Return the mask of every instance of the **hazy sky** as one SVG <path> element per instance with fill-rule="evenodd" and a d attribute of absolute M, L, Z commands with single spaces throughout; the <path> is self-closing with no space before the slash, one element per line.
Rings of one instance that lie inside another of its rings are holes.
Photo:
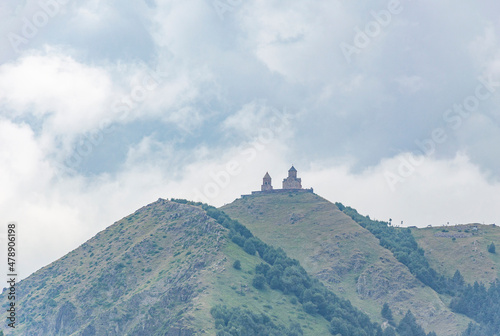
<path fill-rule="evenodd" d="M 0 216 L 2 238 L 9 220 L 19 223 L 20 269 L 23 277 L 70 251 L 115 221 L 158 198 L 189 198 L 220 206 L 259 188 L 266 170 L 271 174 L 275 188 L 280 188 L 289 167 L 294 163 L 305 187 L 313 187 L 320 196 L 349 205 L 374 218 L 420 226 L 476 222 L 500 223 L 500 22 L 498 1 L 417 1 L 219 0 L 145 1 L 55 0 L 27 1 L 5 0 L 0 3 Z"/>

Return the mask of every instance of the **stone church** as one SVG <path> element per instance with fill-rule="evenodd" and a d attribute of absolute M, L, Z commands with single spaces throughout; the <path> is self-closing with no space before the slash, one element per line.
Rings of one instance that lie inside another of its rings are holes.
<path fill-rule="evenodd" d="M 313 188 L 307 189 L 302 189 L 301 178 L 297 178 L 297 172 L 296 168 L 292 165 L 292 167 L 288 171 L 288 177 L 283 180 L 282 185 L 282 189 L 274 189 L 272 185 L 272 180 L 270 175 L 267 171 L 263 179 L 263 183 L 261 187 L 261 191 L 253 191 L 252 194 L 268 193 L 272 193 L 292 191 L 302 191 L 313 192 Z"/>
<path fill-rule="evenodd" d="M 294 167 L 292 164 L 292 166 L 288 172 L 288 177 L 283 180 L 283 189 L 302 189 L 301 180 L 301 178 L 297 178 L 297 171 Z"/>

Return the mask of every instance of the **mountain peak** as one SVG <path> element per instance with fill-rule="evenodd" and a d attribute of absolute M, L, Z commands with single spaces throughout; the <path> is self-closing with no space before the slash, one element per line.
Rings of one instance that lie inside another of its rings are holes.
<path fill-rule="evenodd" d="M 380 310 L 387 301 L 391 306 L 396 317 L 402 318 L 410 308 L 420 323 L 433 330 L 440 331 L 439 335 L 455 335 L 467 319 L 452 312 L 433 290 L 425 286 L 410 272 L 406 266 L 397 261 L 391 252 L 380 245 L 376 237 L 345 214 L 334 204 L 311 192 L 302 192 L 298 190 L 284 193 L 261 193 L 245 196 L 221 208 L 226 213 L 246 226 L 266 243 L 283 249 L 289 256 L 298 260 L 308 272 L 314 275 L 334 292 L 349 300 L 360 309 L 368 313 L 374 321 L 380 320 Z"/>
<path fill-rule="evenodd" d="M 189 314 L 179 314 L 193 309 L 194 300 L 204 288 L 198 278 L 203 271 L 212 267 L 225 240 L 223 236 L 225 229 L 206 214 L 200 207 L 159 199 L 115 223 L 62 258 L 43 268 L 19 283 L 19 303 L 23 312 L 17 334 L 44 335 L 103 335 L 112 330 L 117 334 L 150 335 L 160 333 L 170 335 L 191 334 L 191 329 L 185 321 Z M 162 314 L 162 319 L 151 318 Z"/>

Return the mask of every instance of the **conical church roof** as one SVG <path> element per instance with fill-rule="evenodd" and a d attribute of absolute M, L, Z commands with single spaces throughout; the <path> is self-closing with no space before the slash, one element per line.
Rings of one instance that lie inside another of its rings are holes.
<path fill-rule="evenodd" d="M 267 171 L 264 177 L 265 178 L 271 178 L 268 172 Z"/>
<path fill-rule="evenodd" d="M 294 167 L 293 164 L 292 166 L 289 170 L 289 172 L 294 171 L 296 172 L 297 171 Z"/>

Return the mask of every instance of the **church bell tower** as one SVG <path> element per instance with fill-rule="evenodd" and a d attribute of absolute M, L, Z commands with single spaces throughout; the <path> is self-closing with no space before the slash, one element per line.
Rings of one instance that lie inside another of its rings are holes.
<path fill-rule="evenodd" d="M 263 183 L 261 187 L 261 191 L 268 191 L 273 190 L 273 188 L 271 182 L 271 178 L 268 172 L 267 171 L 263 179 Z"/>

